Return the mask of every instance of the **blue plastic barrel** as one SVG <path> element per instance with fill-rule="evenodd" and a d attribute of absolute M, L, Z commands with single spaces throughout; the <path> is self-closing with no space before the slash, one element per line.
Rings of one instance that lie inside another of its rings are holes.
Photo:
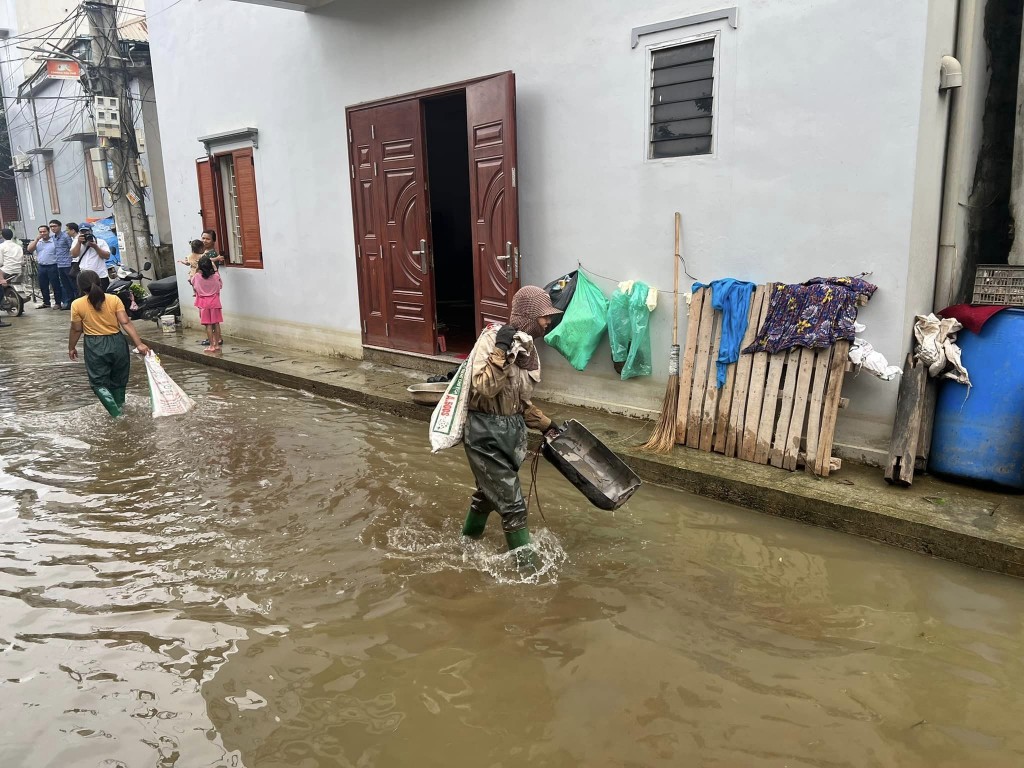
<path fill-rule="evenodd" d="M 930 471 L 962 478 L 992 482 L 1009 488 L 1024 489 L 1024 309 L 1006 309 L 992 317 L 977 335 L 964 329 L 958 333 L 958 343 L 962 350 L 962 359 L 973 385 L 970 389 L 950 380 L 943 380 L 938 395 L 929 465 Z"/>

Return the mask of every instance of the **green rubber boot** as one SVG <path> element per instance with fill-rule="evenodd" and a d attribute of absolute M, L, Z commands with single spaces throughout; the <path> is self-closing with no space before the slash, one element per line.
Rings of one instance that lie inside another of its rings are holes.
<path fill-rule="evenodd" d="M 107 411 L 112 417 L 116 418 L 122 415 L 121 409 L 110 390 L 104 387 L 93 387 L 94 392 Z"/>
<path fill-rule="evenodd" d="M 514 552 L 518 566 L 521 570 L 537 572 L 540 567 L 540 560 L 538 554 L 529 546 L 531 541 L 529 530 L 525 528 L 505 533 L 506 541 L 510 552 Z"/>
<path fill-rule="evenodd" d="M 113 388 L 110 390 L 113 396 L 115 403 L 123 410 L 126 398 L 126 388 L 123 387 L 119 388 Z"/>
<path fill-rule="evenodd" d="M 482 512 L 471 506 L 466 516 L 462 530 L 462 535 L 475 539 L 479 539 L 483 535 L 489 513 L 487 512 Z"/>

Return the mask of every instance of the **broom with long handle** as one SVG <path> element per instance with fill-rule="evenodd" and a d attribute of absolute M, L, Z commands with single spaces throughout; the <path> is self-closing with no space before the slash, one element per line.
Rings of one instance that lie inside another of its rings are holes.
<path fill-rule="evenodd" d="M 645 450 L 658 453 L 666 453 L 672 449 L 676 441 L 676 429 L 679 392 L 680 352 L 678 340 L 679 269 L 681 233 L 681 215 L 676 211 L 675 217 L 674 281 L 673 286 L 673 303 L 674 307 L 672 343 L 669 360 L 669 377 L 660 417 L 650 438 L 642 447 Z"/>

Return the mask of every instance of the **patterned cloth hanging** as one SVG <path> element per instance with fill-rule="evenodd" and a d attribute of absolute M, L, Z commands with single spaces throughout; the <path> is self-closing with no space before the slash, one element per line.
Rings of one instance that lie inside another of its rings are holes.
<path fill-rule="evenodd" d="M 858 298 L 862 295 L 871 297 L 878 287 L 858 277 L 818 277 L 801 284 L 777 284 L 772 294 L 766 317 L 753 343 L 743 350 L 744 353 L 764 352 L 773 353 L 800 346 L 813 349 L 829 347 L 840 339 L 852 341 L 855 337 Z"/>

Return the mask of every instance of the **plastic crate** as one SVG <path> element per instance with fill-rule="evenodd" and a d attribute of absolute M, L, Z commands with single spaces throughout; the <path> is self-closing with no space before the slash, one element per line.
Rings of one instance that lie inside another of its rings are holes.
<path fill-rule="evenodd" d="M 1024 266 L 1000 265 L 977 265 L 972 304 L 1024 307 Z"/>

